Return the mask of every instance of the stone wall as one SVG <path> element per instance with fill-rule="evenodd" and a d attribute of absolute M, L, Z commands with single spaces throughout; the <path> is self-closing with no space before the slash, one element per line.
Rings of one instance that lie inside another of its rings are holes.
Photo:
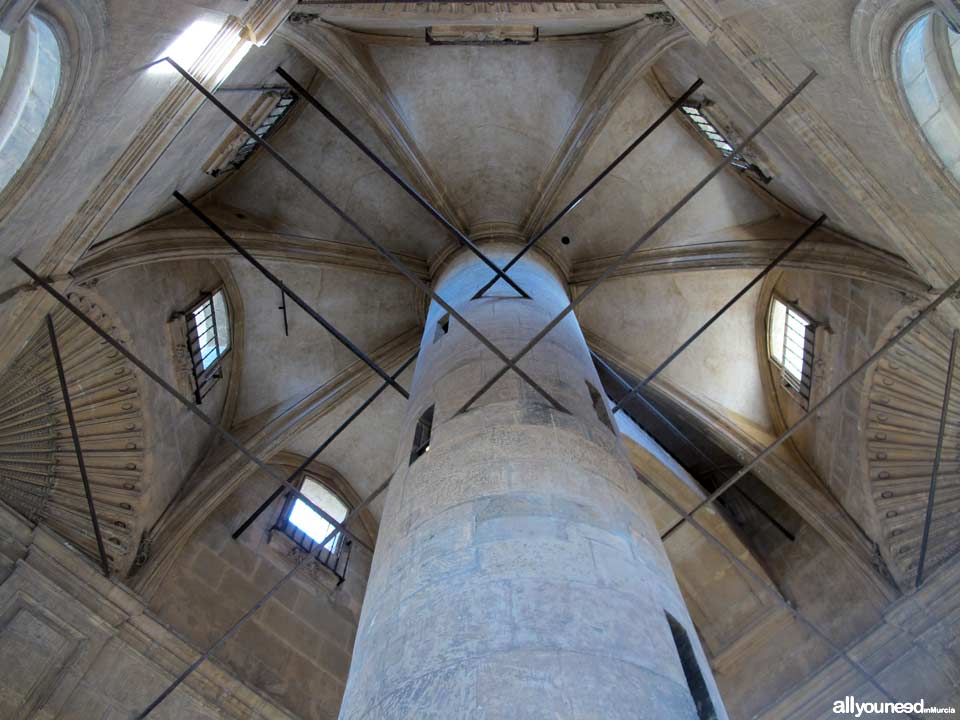
<path fill-rule="evenodd" d="M 915 702 L 923 699 L 927 706 L 949 706 L 960 709 L 960 637 L 955 629 L 960 611 L 960 563 L 955 561 L 930 577 L 920 590 L 891 605 L 884 613 L 882 621 L 847 647 L 849 654 L 869 672 L 898 702 Z M 852 694 L 857 702 L 890 702 L 845 660 L 836 658 L 821 665 L 799 680 L 791 690 L 754 717 L 764 720 L 818 720 L 832 716 L 833 702 Z M 903 715 L 872 715 L 871 717 L 895 718 Z M 781 642 L 782 652 L 789 652 L 789 645 Z"/>
<path fill-rule="evenodd" d="M 200 652 L 158 621 L 128 589 L 103 577 L 95 566 L 51 531 L 32 525 L 0 502 L 0 718 L 58 718 L 74 720 L 134 717 L 159 695 Z M 291 715 L 237 680 L 217 662 L 206 662 L 150 715 L 158 720 L 293 719 Z"/>
<path fill-rule="evenodd" d="M 351 654 L 369 569 L 369 555 L 354 542 L 344 582 L 338 585 L 335 574 L 309 560 L 216 654 L 217 659 L 243 679 L 304 720 L 330 720 L 338 714 L 351 659 Z M 207 647 L 279 580 L 290 568 L 296 556 L 282 532 L 270 532 L 283 503 L 283 495 L 235 542 L 230 535 L 273 489 L 276 483 L 259 471 L 218 507 L 193 536 L 154 596 L 151 606 L 170 625 L 201 647 Z M 348 488 L 333 487 L 352 505 Z M 285 477 L 293 468 L 277 464 L 277 472 Z M 370 534 L 360 529 L 368 541 Z"/>

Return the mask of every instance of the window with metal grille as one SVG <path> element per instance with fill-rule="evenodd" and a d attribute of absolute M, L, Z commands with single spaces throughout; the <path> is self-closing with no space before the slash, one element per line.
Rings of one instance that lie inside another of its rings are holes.
<path fill-rule="evenodd" d="M 221 360 L 230 347 L 230 329 L 229 314 L 225 297 L 222 288 L 206 295 L 203 300 L 184 314 L 186 322 L 187 342 L 191 359 L 196 403 L 200 403 L 222 376 Z"/>
<path fill-rule="evenodd" d="M 811 391 L 816 325 L 812 320 L 794 307 L 775 297 L 770 304 L 768 323 L 768 345 L 770 357 L 780 367 L 783 384 L 796 395 L 805 407 L 808 403 Z"/>
<path fill-rule="evenodd" d="M 336 574 L 340 583 L 344 579 L 349 559 L 351 543 L 349 539 L 343 539 L 343 534 L 339 531 L 327 540 L 336 527 L 292 492 L 288 492 L 279 517 L 273 529 L 281 531 L 306 553 L 316 553 L 316 560 Z M 337 522 L 342 523 L 348 512 L 347 505 L 323 483 L 312 477 L 304 474 L 299 491 Z"/>
<path fill-rule="evenodd" d="M 726 157 L 732 156 L 731 164 L 741 170 L 751 172 L 760 180 L 766 184 L 772 179 L 764 173 L 756 164 L 749 161 L 740 154 L 734 154 L 734 144 L 719 130 L 714 122 L 707 116 L 703 103 L 687 103 L 681 106 L 682 111 L 700 133 L 705 138 Z"/>
<path fill-rule="evenodd" d="M 411 452 L 409 464 L 413 464 L 417 459 L 429 451 L 434 411 L 434 406 L 430 406 L 427 410 L 424 411 L 418 420 L 415 430 L 414 440 Z"/>
<path fill-rule="evenodd" d="M 292 108 L 297 100 L 297 96 L 288 91 L 281 96 L 276 105 L 266 116 L 255 129 L 255 133 L 262 139 L 267 137 Z M 245 163 L 260 144 L 248 136 L 244 142 L 237 150 L 232 159 L 228 161 L 228 169 L 237 169 Z M 219 170 L 217 174 L 223 171 Z"/>
<path fill-rule="evenodd" d="M 665 613 L 686 680 L 700 720 L 717 720 L 718 716 L 693 647 L 686 630 L 669 612 Z"/>

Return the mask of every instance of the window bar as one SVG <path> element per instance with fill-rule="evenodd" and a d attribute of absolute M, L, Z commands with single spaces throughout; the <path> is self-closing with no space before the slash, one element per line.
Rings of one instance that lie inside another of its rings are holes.
<path fill-rule="evenodd" d="M 113 348 L 214 431 L 270 477 L 292 490 L 313 510 L 335 527 L 343 531 L 368 551 L 373 551 L 369 544 L 356 537 L 340 523 L 302 494 L 291 481 L 281 478 L 271 466 L 252 452 L 233 434 L 211 418 L 172 385 L 108 333 L 47 281 L 15 256 L 10 261 L 28 276 L 38 286 L 50 295 Z"/>
<path fill-rule="evenodd" d="M 234 123 L 266 149 L 274 159 L 278 162 L 312 194 L 361 237 L 422 292 L 445 310 L 485 347 L 502 361 L 542 397 L 562 413 L 570 412 L 514 362 L 435 291 L 415 274 L 395 255 L 365 230 L 338 205 L 329 198 L 288 160 L 269 143 L 255 134 L 241 119 L 221 102 L 199 81 L 168 56 L 157 61 L 169 63 L 181 76 Z M 177 198 L 201 218 L 206 218 L 179 193 L 173 193 Z M 205 219 L 206 224 L 213 230 L 225 235 L 211 220 Z"/>
<path fill-rule="evenodd" d="M 168 56 L 156 62 L 167 62 L 186 80 L 235 124 L 246 132 L 268 151 L 284 168 L 338 217 L 361 237 L 422 292 L 442 307 L 470 333 L 546 400 L 560 412 L 569 413 L 566 409 L 503 352 L 412 271 L 393 253 L 362 228 L 356 221 L 312 183 L 269 143 L 255 134 L 245 123 L 224 105 L 201 83 Z M 174 192 L 175 197 L 236 249 L 240 248 L 219 228 L 178 192 Z M 248 260 L 253 259 L 247 254 Z"/>
<path fill-rule="evenodd" d="M 46 319 L 51 348 L 57 370 L 60 387 L 66 413 L 86 499 L 104 575 L 109 578 L 110 570 L 107 556 L 101 533 L 89 480 L 83 456 L 80 440 L 58 344 L 52 316 L 48 314 Z"/>
<path fill-rule="evenodd" d="M 290 476 L 288 480 L 292 482 L 312 462 L 368 407 L 372 404 L 381 393 L 387 388 L 388 384 L 384 381 L 373 394 L 369 397 L 335 430 L 331 434 L 313 453 L 304 460 L 301 464 Z M 281 485 L 244 521 L 232 535 L 233 540 L 238 539 L 246 530 L 276 499 L 283 491 L 285 486 Z M 418 356 L 418 353 L 413 355 L 404 362 L 392 377 L 396 378 L 414 362 Z"/>
<path fill-rule="evenodd" d="M 714 501 L 773 452 L 796 432 L 803 423 L 818 412 L 822 407 L 858 376 L 861 371 L 883 356 L 930 314 L 948 299 L 960 290 L 960 279 L 957 279 L 923 309 L 899 331 L 837 384 L 776 439 L 712 493 L 693 508 L 688 515 L 691 516 L 704 506 Z M 664 539 L 674 532 L 686 520 L 682 517 L 660 536 Z"/>
<path fill-rule="evenodd" d="M 214 298 L 214 294 L 210 294 L 209 301 L 208 299 L 210 310 L 210 321 L 213 332 L 213 340 L 214 346 L 213 350 L 217 353 L 212 364 L 216 364 L 219 368 L 221 355 L 217 325 L 217 319 Z"/>
<path fill-rule="evenodd" d="M 286 295 L 282 288 L 281 291 L 281 305 L 277 308 L 282 311 L 283 322 L 284 330 L 284 335 L 289 337 L 288 326 L 288 321 L 286 299 Z"/>
<path fill-rule="evenodd" d="M 409 393 L 382 368 L 319 313 L 288 287 L 268 269 L 241 246 L 198 208 L 179 192 L 175 190 L 174 197 L 243 257 L 271 282 L 277 286 L 299 306 L 336 338 L 343 345 L 397 390 L 405 399 L 409 399 Z"/>
<path fill-rule="evenodd" d="M 494 385 L 507 371 L 511 365 L 515 365 L 522 358 L 571 312 L 592 294 L 600 284 L 613 274 L 638 248 L 646 242 L 690 201 L 707 184 L 727 166 L 730 158 L 724 158 L 700 181 L 638 239 L 631 245 L 580 293 L 517 353 L 509 359 L 508 365 L 502 368 L 486 381 L 482 387 L 467 400 L 458 412 L 462 413 L 467 411 L 475 401 Z M 751 131 L 738 147 L 738 151 L 747 145 L 791 103 L 816 76 L 816 72 L 812 70 L 802 82 Z"/>
<path fill-rule="evenodd" d="M 645 387 L 708 329 L 731 307 L 753 287 L 774 269 L 801 243 L 816 231 L 827 219 L 826 215 L 821 214 L 806 230 L 782 251 L 759 273 L 743 288 L 729 300 L 679 346 L 645 378 L 630 389 L 626 395 L 616 402 L 611 410 L 611 414 L 615 414 L 622 408 L 623 404 L 640 390 Z"/>
<path fill-rule="evenodd" d="M 536 233 L 529 239 L 525 245 L 503 268 L 504 272 L 508 271 L 518 261 L 561 220 L 568 214 L 606 177 L 689 98 L 694 92 L 702 86 L 703 82 L 699 77 L 682 95 L 649 126 L 613 161 L 598 175 L 589 183 L 559 212 Z M 474 295 L 474 299 L 482 297 L 496 282 L 498 278 L 493 278 Z"/>
<path fill-rule="evenodd" d="M 938 434 L 930 483 L 916 577 L 914 586 L 918 588 L 922 585 L 930 528 L 932 523 L 935 497 L 944 439 L 954 376 L 955 362 L 960 331 L 954 329 L 949 356 Z"/>

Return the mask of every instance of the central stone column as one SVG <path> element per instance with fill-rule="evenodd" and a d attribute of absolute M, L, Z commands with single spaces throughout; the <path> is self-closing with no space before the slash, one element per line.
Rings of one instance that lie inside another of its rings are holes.
<path fill-rule="evenodd" d="M 387 497 L 340 718 L 344 720 L 432 720 L 541 718 L 599 720 L 726 718 L 704 655 L 658 536 L 646 510 L 640 487 L 613 426 L 588 349 L 574 315 L 569 315 L 520 364 L 571 413 L 559 412 L 511 371 L 464 414 L 458 409 L 503 363 L 435 303 L 429 310 L 394 474 Z M 568 303 L 565 284 L 546 260 L 530 252 L 509 274 L 533 299 L 521 299 L 501 281 L 481 300 L 470 299 L 491 277 L 490 270 L 468 253 L 461 253 L 443 269 L 436 286 L 440 295 L 509 356 L 515 353 Z M 516 246 L 488 245 L 483 248 L 501 267 L 517 250 Z"/>

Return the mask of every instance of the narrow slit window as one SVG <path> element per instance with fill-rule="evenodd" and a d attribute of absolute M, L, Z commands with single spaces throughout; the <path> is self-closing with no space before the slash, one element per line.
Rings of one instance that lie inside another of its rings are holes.
<path fill-rule="evenodd" d="M 743 171 L 749 171 L 765 184 L 770 182 L 771 178 L 766 175 L 756 164 L 749 161 L 740 154 L 734 154 L 735 144 L 726 137 L 706 115 L 703 103 L 686 103 L 680 107 L 685 115 L 699 132 L 705 138 L 725 157 L 733 156 L 731 160 L 732 165 Z"/>
<path fill-rule="evenodd" d="M 780 368 L 783 385 L 801 399 L 803 406 L 808 403 L 811 394 L 816 324 L 800 311 L 775 297 L 771 302 L 768 321 L 768 345 L 770 357 Z"/>
<path fill-rule="evenodd" d="M 686 680 L 700 720 L 717 720 L 718 716 L 716 711 L 692 644 L 686 630 L 669 612 L 665 613 Z"/>
<path fill-rule="evenodd" d="M 222 376 L 221 360 L 230 348 L 230 325 L 228 308 L 223 290 L 220 289 L 206 295 L 203 300 L 184 314 L 186 321 L 187 344 L 191 358 L 195 397 L 198 405 Z"/>
<path fill-rule="evenodd" d="M 422 413 L 417 422 L 409 464 L 413 464 L 419 457 L 429 452 L 433 418 L 434 414 L 434 406 L 431 406 Z"/>
<path fill-rule="evenodd" d="M 586 382 L 593 406 L 595 412 L 598 418 L 612 433 L 617 434 L 613 424 L 603 396 L 591 383 Z"/>
<path fill-rule="evenodd" d="M 449 332 L 449 327 L 450 319 L 449 314 L 444 314 L 437 323 L 433 342 L 436 342 L 443 336 Z"/>

